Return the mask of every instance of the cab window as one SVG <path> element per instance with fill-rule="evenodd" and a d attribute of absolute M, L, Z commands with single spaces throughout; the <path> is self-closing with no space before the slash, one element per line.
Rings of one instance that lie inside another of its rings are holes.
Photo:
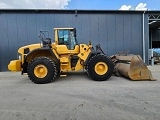
<path fill-rule="evenodd" d="M 69 45 L 69 31 L 67 30 L 58 30 L 58 44 L 60 45 L 64 44 L 65 45 Z"/>
<path fill-rule="evenodd" d="M 76 34 L 75 36 L 76 32 L 75 34 L 74 30 L 70 29 L 72 30 L 58 30 L 58 44 L 61 45 L 66 45 L 68 49 L 73 50 L 74 50 L 76 45 L 77 45 Z"/>
<path fill-rule="evenodd" d="M 74 35 L 74 33 L 75 32 L 71 31 L 70 32 L 71 45 L 71 47 L 70 45 L 71 49 L 74 49 L 76 45 L 77 44 L 76 39 Z"/>

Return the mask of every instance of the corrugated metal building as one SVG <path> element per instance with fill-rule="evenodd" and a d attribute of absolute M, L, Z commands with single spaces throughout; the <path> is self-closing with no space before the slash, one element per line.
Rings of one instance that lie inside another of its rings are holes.
<path fill-rule="evenodd" d="M 53 41 L 53 28 L 58 27 L 75 27 L 77 30 L 77 38 L 80 43 L 88 43 L 90 41 L 95 45 L 100 43 L 102 48 L 106 54 L 111 55 L 116 53 L 120 51 L 125 51 L 129 50 L 132 54 L 140 54 L 148 65 L 148 60 L 149 38 L 149 22 L 148 17 L 149 13 L 142 11 L 118 11 L 96 10 L 0 10 L 0 71 L 4 71 L 7 70 L 7 66 L 10 60 L 17 58 L 17 49 L 22 46 L 29 44 L 36 43 L 40 43 L 38 36 L 40 30 L 48 30 Z"/>

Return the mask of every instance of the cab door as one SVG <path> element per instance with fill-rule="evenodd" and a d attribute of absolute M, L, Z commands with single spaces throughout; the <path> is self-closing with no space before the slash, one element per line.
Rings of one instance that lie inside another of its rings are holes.
<path fill-rule="evenodd" d="M 68 29 L 70 30 L 66 29 L 61 29 L 59 30 L 58 31 L 58 46 L 62 48 L 60 49 L 64 49 L 62 51 L 66 53 L 76 54 L 77 53 L 78 55 L 79 51 L 79 47 L 77 43 L 76 37 L 75 33 L 76 34 L 74 29 Z"/>

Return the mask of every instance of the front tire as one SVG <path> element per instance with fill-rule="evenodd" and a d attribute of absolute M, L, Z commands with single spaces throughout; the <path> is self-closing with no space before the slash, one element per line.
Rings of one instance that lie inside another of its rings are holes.
<path fill-rule="evenodd" d="M 49 59 L 51 58 L 43 57 L 38 57 L 34 59 L 29 63 L 28 68 L 28 76 L 32 82 L 39 84 L 43 84 L 51 82 L 57 77 L 57 69 L 56 65 L 53 60 Z"/>
<path fill-rule="evenodd" d="M 91 58 L 90 59 L 87 64 L 87 73 L 91 78 L 92 79 L 98 81 L 103 81 L 108 80 L 111 76 L 113 72 L 114 66 L 112 62 L 107 56 L 103 55 L 99 55 L 101 54 L 97 55 L 96 55 Z"/>

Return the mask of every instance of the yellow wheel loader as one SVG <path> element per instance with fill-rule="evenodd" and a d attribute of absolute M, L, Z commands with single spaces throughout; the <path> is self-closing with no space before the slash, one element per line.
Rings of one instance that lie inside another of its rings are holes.
<path fill-rule="evenodd" d="M 114 66 L 110 58 L 105 55 L 99 45 L 94 49 L 91 44 L 90 42 L 87 44 L 78 44 L 76 37 L 76 29 L 74 28 L 54 28 L 55 41 L 52 44 L 50 38 L 43 37 L 45 35 L 43 31 L 40 32 L 41 44 L 35 44 L 29 45 L 19 48 L 18 52 L 19 58 L 19 60 L 14 60 L 9 63 L 8 68 L 9 70 L 14 71 L 21 71 L 23 75 L 23 73 L 27 73 L 32 82 L 39 84 L 42 84 L 51 82 L 56 79 L 57 75 L 62 75 L 68 72 L 73 71 L 77 71 L 85 69 L 90 78 L 97 81 L 103 81 L 108 79 L 111 77 L 114 67 Z"/>

